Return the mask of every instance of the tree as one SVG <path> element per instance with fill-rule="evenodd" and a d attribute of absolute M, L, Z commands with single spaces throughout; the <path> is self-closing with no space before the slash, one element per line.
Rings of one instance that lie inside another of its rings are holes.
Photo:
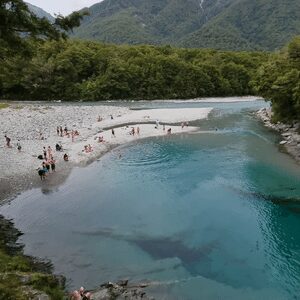
<path fill-rule="evenodd" d="M 76 12 L 65 18 L 59 14 L 52 25 L 46 18 L 40 18 L 30 11 L 27 5 L 21 0 L 1 0 L 0 5 L 0 57 L 5 57 L 10 51 L 24 50 L 28 50 L 27 46 L 28 46 L 27 42 L 28 38 L 41 40 L 48 39 L 53 39 L 58 40 L 62 38 L 65 39 L 67 36 L 66 32 L 71 30 L 75 27 L 80 25 L 80 21 L 87 12 L 80 13 Z"/>

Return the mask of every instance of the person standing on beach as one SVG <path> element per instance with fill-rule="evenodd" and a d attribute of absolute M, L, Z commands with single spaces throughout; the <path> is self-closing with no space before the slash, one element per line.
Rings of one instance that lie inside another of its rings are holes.
<path fill-rule="evenodd" d="M 112 131 L 112 137 L 116 137 L 115 134 L 115 132 L 113 128 L 112 127 L 111 133 Z"/>
<path fill-rule="evenodd" d="M 60 128 L 61 127 L 57 126 L 57 133 L 58 137 L 60 133 Z"/>
<path fill-rule="evenodd" d="M 55 172 L 56 165 L 55 164 L 56 161 L 54 160 L 53 156 L 51 156 L 50 163 L 51 168 L 52 172 Z"/>
<path fill-rule="evenodd" d="M 62 138 L 63 134 L 63 129 L 61 125 L 59 129 L 60 131 L 60 135 Z"/>
<path fill-rule="evenodd" d="M 74 142 L 75 133 L 73 129 L 71 132 L 72 143 L 73 142 Z"/>
<path fill-rule="evenodd" d="M 20 153 L 22 148 L 21 146 L 20 141 L 21 140 L 18 140 L 17 144 L 17 148 Z"/>
<path fill-rule="evenodd" d="M 48 154 L 48 158 L 50 159 L 52 155 L 52 150 L 50 146 L 49 145 L 47 150 Z"/>
<path fill-rule="evenodd" d="M 43 153 L 44 159 L 47 159 L 47 151 L 45 145 L 43 148 Z"/>
<path fill-rule="evenodd" d="M 141 128 L 137 127 L 137 135 L 141 134 L 140 133 L 140 129 Z"/>
<path fill-rule="evenodd" d="M 6 146 L 10 148 L 11 146 L 10 141 L 11 143 L 11 139 L 6 135 L 4 136 L 6 140 Z"/>

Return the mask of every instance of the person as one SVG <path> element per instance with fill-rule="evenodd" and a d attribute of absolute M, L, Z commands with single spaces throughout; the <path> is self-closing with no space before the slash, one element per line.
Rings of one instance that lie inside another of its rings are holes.
<path fill-rule="evenodd" d="M 63 156 L 64 161 L 69 161 L 69 158 L 67 153 L 66 152 Z"/>
<path fill-rule="evenodd" d="M 48 154 L 48 157 L 49 159 L 52 155 L 52 149 L 49 145 L 47 150 Z"/>
<path fill-rule="evenodd" d="M 57 152 L 58 151 L 62 151 L 62 146 L 61 145 L 57 143 L 55 146 Z"/>
<path fill-rule="evenodd" d="M 99 144 L 100 142 L 104 142 L 104 140 L 103 136 L 99 136 L 98 139 Z"/>
<path fill-rule="evenodd" d="M 101 122 L 102 120 L 101 116 L 99 115 L 97 119 L 97 122 Z"/>
<path fill-rule="evenodd" d="M 141 134 L 140 133 L 140 129 L 141 128 L 137 127 L 137 135 Z"/>
<path fill-rule="evenodd" d="M 46 159 L 45 164 L 47 171 L 46 173 L 50 173 L 50 163 L 48 159 L 47 161 Z"/>
<path fill-rule="evenodd" d="M 60 133 L 60 128 L 61 127 L 57 126 L 57 133 L 58 137 Z"/>
<path fill-rule="evenodd" d="M 163 131 L 165 131 L 165 123 L 163 126 Z"/>
<path fill-rule="evenodd" d="M 38 175 L 40 176 L 41 180 L 45 180 L 45 172 L 43 168 L 39 167 L 38 170 Z"/>
<path fill-rule="evenodd" d="M 6 145 L 7 147 L 11 147 L 10 143 L 11 141 L 11 139 L 6 135 L 4 136 L 6 140 Z"/>
<path fill-rule="evenodd" d="M 63 134 L 63 129 L 61 125 L 60 127 L 60 135 L 62 138 Z"/>
<path fill-rule="evenodd" d="M 64 129 L 65 135 L 67 135 L 68 131 L 66 124 Z"/>
<path fill-rule="evenodd" d="M 45 145 L 43 148 L 43 153 L 44 159 L 47 159 L 47 151 Z"/>
<path fill-rule="evenodd" d="M 115 137 L 115 132 L 113 128 L 112 127 L 111 133 L 112 131 L 112 136 Z"/>
<path fill-rule="evenodd" d="M 185 125 L 185 123 L 183 121 L 181 124 L 181 128 L 183 129 Z"/>
<path fill-rule="evenodd" d="M 70 299 L 73 300 L 82 300 L 82 298 L 79 292 L 80 291 L 75 290 L 71 295 Z"/>
<path fill-rule="evenodd" d="M 17 148 L 20 153 L 22 148 L 21 146 L 20 141 L 21 140 L 18 140 L 17 144 Z"/>
<path fill-rule="evenodd" d="M 93 150 L 91 145 L 89 143 L 87 148 L 88 150 L 88 152 L 92 152 Z"/>
<path fill-rule="evenodd" d="M 90 292 L 88 292 L 84 294 L 82 298 L 82 300 L 90 300 L 92 295 Z"/>
<path fill-rule="evenodd" d="M 72 130 L 71 133 L 72 142 L 74 142 L 74 138 L 75 134 L 74 130 Z"/>
<path fill-rule="evenodd" d="M 134 137 L 135 133 L 135 129 L 136 128 L 132 127 L 131 133 Z"/>
<path fill-rule="evenodd" d="M 56 165 L 55 164 L 56 161 L 54 160 L 53 156 L 51 156 L 50 163 L 51 168 L 52 172 L 55 172 Z"/>
<path fill-rule="evenodd" d="M 167 134 L 171 134 L 171 129 L 170 127 L 167 131 Z"/>
<path fill-rule="evenodd" d="M 109 115 L 111 116 L 111 120 L 113 120 L 113 115 Z"/>
<path fill-rule="evenodd" d="M 46 162 L 43 162 L 42 164 L 42 168 L 45 174 L 45 177 L 48 171 L 48 169 L 46 163 Z"/>

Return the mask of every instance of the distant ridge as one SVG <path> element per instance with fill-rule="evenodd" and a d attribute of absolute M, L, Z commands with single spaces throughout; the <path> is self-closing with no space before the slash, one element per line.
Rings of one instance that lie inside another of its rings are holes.
<path fill-rule="evenodd" d="M 300 33 L 300 0 L 295 0 L 105 0 L 94 5 L 89 8 L 90 15 L 84 19 L 81 26 L 74 30 L 74 37 L 84 39 L 90 39 L 119 44 L 168 44 L 185 47 L 206 47 L 230 50 L 272 50 L 280 48 L 294 36 Z"/>

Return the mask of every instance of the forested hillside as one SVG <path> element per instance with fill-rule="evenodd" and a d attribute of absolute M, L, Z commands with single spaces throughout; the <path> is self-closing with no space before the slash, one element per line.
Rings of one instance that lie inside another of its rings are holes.
<path fill-rule="evenodd" d="M 54 41 L 43 43 L 35 43 L 31 45 L 32 53 L 31 58 L 25 58 L 21 55 L 10 56 L 3 62 L 0 74 L 0 97 L 8 99 L 25 99 L 48 100 L 58 99 L 71 100 L 140 99 L 194 98 L 198 97 L 244 95 L 254 94 L 250 83 L 258 67 L 267 60 L 268 55 L 264 53 L 230 52 L 223 52 L 214 50 L 186 49 L 178 49 L 167 46 L 162 47 L 146 46 L 122 46 L 108 45 L 92 42 L 68 41 Z"/>
<path fill-rule="evenodd" d="M 295 0 L 163 0 L 105 0 L 89 8 L 90 15 L 85 18 L 80 27 L 74 31 L 74 36 L 82 39 L 95 40 L 119 44 L 168 44 L 178 46 L 196 48 L 211 48 L 227 50 L 270 50 L 279 49 L 294 36 L 300 33 L 300 1 Z"/>
<path fill-rule="evenodd" d="M 180 44 L 189 47 L 211 47 L 219 49 L 233 49 L 231 50 L 256 49 L 273 50 L 282 48 L 288 42 L 296 35 L 300 33 L 300 1 L 296 0 L 241 0 L 235 2 L 212 20 L 203 26 L 201 29 L 182 39 Z"/>
<path fill-rule="evenodd" d="M 278 121 L 278 120 L 287 122 L 295 120 L 300 120 L 300 37 L 295 37 L 284 50 L 277 54 L 270 56 L 267 62 L 262 65 L 258 70 L 256 78 L 253 83 L 256 87 L 257 92 L 269 100 L 271 100 L 273 113 L 274 113 L 274 121 Z"/>
<path fill-rule="evenodd" d="M 174 43 L 179 39 L 188 34 L 196 30 L 220 12 L 231 3 L 237 0 L 203 1 L 203 5 L 200 0 L 155 0 L 151 1 L 143 0 L 105 0 L 89 8 L 90 15 L 83 20 L 82 24 L 75 32 L 76 37 L 87 39 L 95 39 L 107 42 L 118 43 L 138 44 L 145 43 L 159 44 Z"/>

